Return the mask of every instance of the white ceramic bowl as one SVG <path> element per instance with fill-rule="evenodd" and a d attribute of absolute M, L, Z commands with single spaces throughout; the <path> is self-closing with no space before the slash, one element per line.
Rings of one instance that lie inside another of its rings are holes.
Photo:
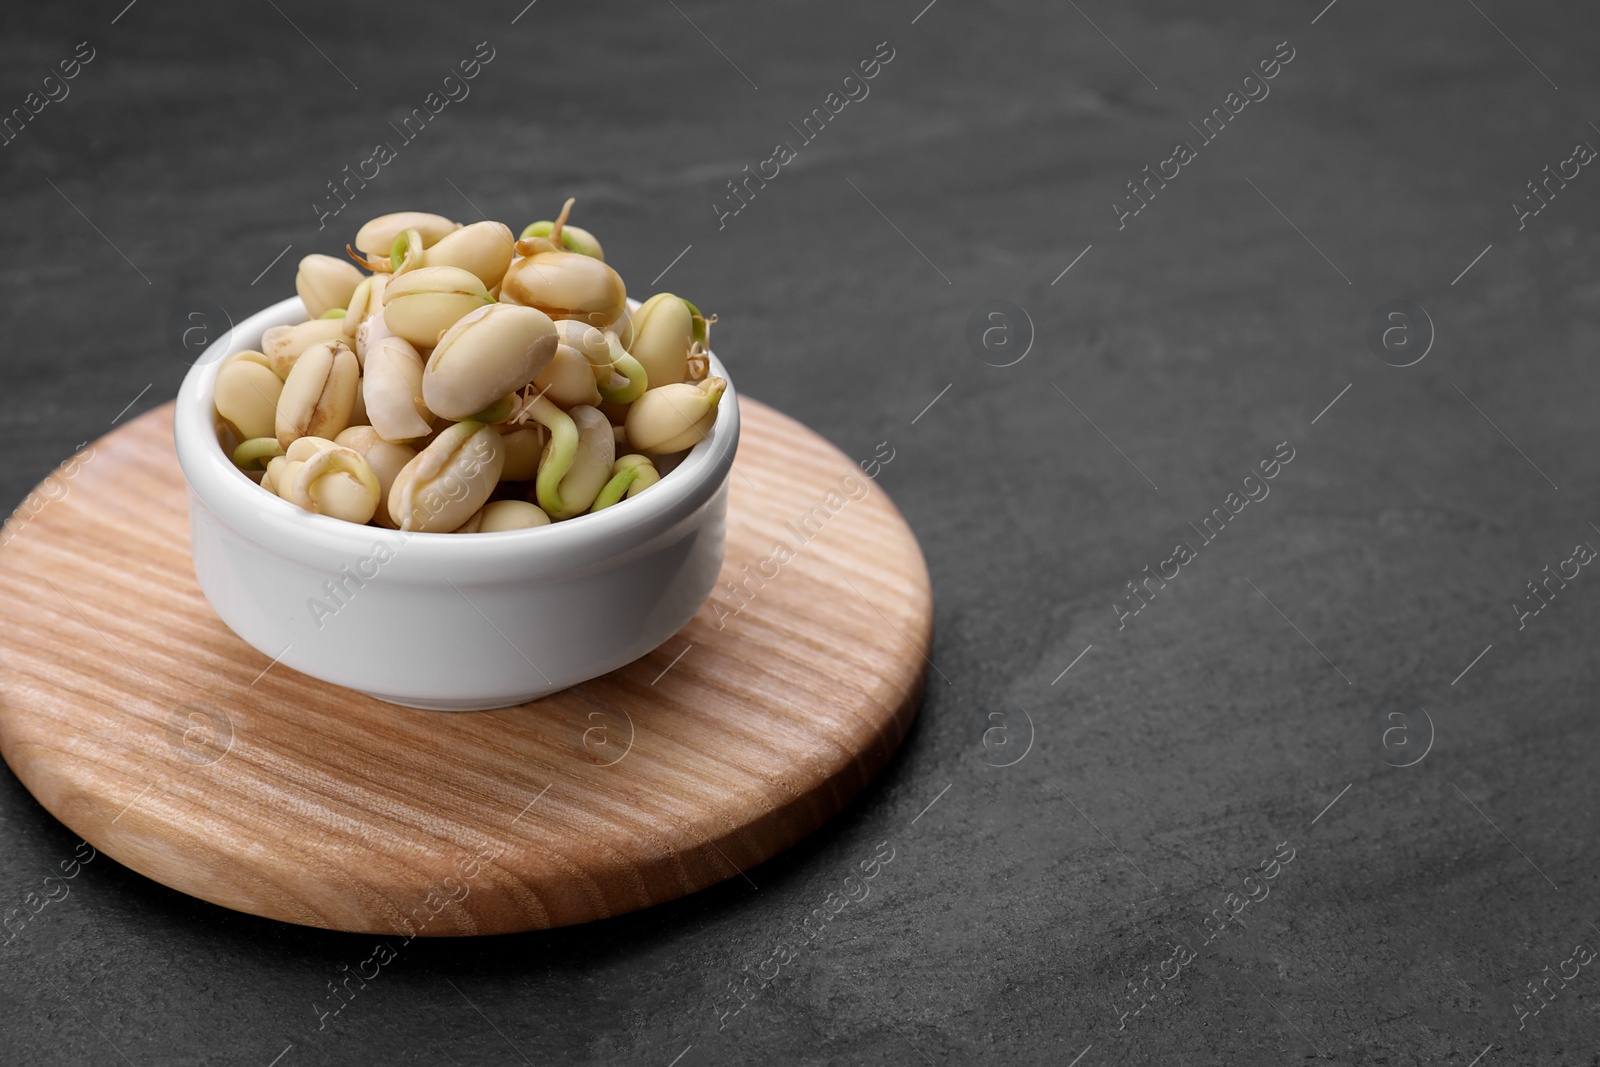
<path fill-rule="evenodd" d="M 209 347 L 185 378 L 175 406 L 175 448 L 190 489 L 191 548 L 199 586 L 224 623 L 265 656 L 309 675 L 398 704 L 438 710 L 480 710 L 524 703 L 616 669 L 659 646 L 689 621 L 715 585 L 723 558 L 728 479 L 739 436 L 738 399 L 730 383 L 711 432 L 650 490 L 600 512 L 533 529 L 469 535 L 405 533 L 354 524 L 307 512 L 263 490 L 235 467 L 217 442 L 212 404 L 216 373 L 227 354 L 258 347 L 266 329 L 306 318 L 300 300 L 291 297 L 250 317 Z M 713 355 L 712 374 L 728 377 Z"/>

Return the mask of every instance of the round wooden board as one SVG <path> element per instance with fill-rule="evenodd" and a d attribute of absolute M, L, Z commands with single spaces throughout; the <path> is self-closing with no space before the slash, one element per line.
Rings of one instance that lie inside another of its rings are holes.
<path fill-rule="evenodd" d="M 221 624 L 197 588 L 187 549 L 187 492 L 172 449 L 170 404 L 106 436 L 50 477 L 5 526 L 0 561 L 0 753 L 35 797 L 74 832 L 123 864 L 177 890 L 240 911 L 326 929 L 420 935 L 493 934 L 582 923 L 667 901 L 735 876 L 786 848 L 839 811 L 885 764 L 917 713 L 933 622 L 929 574 L 915 538 L 891 502 L 846 456 L 800 424 L 755 401 L 742 400 L 743 436 L 733 471 L 723 583 L 687 627 L 657 650 L 612 674 L 528 705 L 485 713 L 438 713 L 393 706 L 274 665 Z M 818 506 L 825 521 L 808 541 L 795 523 Z M 795 554 L 781 565 L 772 559 L 780 542 Z M 729 580 L 754 591 L 734 596 Z"/>

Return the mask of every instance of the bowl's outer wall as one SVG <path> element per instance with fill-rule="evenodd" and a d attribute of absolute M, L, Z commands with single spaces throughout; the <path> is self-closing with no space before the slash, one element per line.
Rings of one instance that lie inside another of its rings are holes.
<path fill-rule="evenodd" d="M 223 621 L 257 650 L 296 670 L 397 703 L 450 710 L 470 710 L 523 703 L 618 668 L 658 647 L 686 624 L 713 589 L 722 564 L 728 489 L 726 483 L 695 515 L 610 569 L 554 580 L 430 584 L 386 578 L 377 554 L 354 560 L 334 575 L 266 550 L 225 523 L 190 491 L 191 550 L 200 587 Z"/>

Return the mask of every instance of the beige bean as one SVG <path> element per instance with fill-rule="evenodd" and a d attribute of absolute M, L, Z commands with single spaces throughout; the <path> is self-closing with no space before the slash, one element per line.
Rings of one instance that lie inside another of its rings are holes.
<path fill-rule="evenodd" d="M 612 382 L 614 373 L 610 345 L 604 331 L 599 328 L 578 320 L 565 319 L 556 321 L 559 343 L 582 354 L 589 364 L 597 386 L 605 386 Z"/>
<path fill-rule="evenodd" d="M 303 462 L 321 452 L 338 446 L 335 440 L 318 436 L 305 436 L 296 439 L 287 446 L 284 456 L 291 462 Z"/>
<path fill-rule="evenodd" d="M 364 368 L 366 359 L 371 349 L 384 339 L 396 336 L 388 328 L 381 308 L 377 308 L 369 313 L 357 328 L 354 346 L 359 360 Z"/>
<path fill-rule="evenodd" d="M 454 424 L 443 432 L 399 472 L 389 492 L 390 516 L 401 530 L 422 532 L 449 532 L 458 528 L 490 499 L 503 469 L 504 453 L 499 432 L 493 427 L 469 421 Z"/>
<path fill-rule="evenodd" d="M 460 533 L 487 533 L 532 528 L 549 524 L 551 520 L 537 505 L 521 500 L 507 499 L 487 503 L 455 532 Z"/>
<path fill-rule="evenodd" d="M 509 228 L 502 223 L 486 220 L 463 227 L 446 235 L 426 249 L 421 262 L 426 266 L 454 266 L 470 271 L 490 289 L 500 283 L 514 255 L 515 241 Z"/>
<path fill-rule="evenodd" d="M 380 275 L 372 275 L 364 278 L 349 298 L 349 303 L 340 319 L 343 328 L 344 340 L 354 348 L 354 342 L 360 326 L 367 314 L 373 277 L 387 277 Z M 363 359 L 361 352 L 356 348 L 358 362 Z"/>
<path fill-rule="evenodd" d="M 296 361 L 280 394 L 275 419 L 275 435 L 286 448 L 299 437 L 310 436 L 330 438 L 348 426 L 354 409 L 361 371 L 353 352 L 341 342 L 321 342 L 305 350 Z"/>
<path fill-rule="evenodd" d="M 366 407 L 361 379 L 358 375 L 351 414 L 346 426 L 369 425 L 370 419 Z"/>
<path fill-rule="evenodd" d="M 717 408 L 726 388 L 725 380 L 713 376 L 701 382 L 672 384 L 649 390 L 632 403 L 627 414 L 625 424 L 628 438 L 633 448 L 640 452 L 658 455 L 671 454 L 691 447 L 706 436 L 715 422 Z"/>
<path fill-rule="evenodd" d="M 262 350 L 278 378 L 286 381 L 296 360 L 307 348 L 323 342 L 344 340 L 344 321 L 336 319 L 315 319 L 293 326 L 280 326 L 271 328 L 262 335 Z"/>
<path fill-rule="evenodd" d="M 577 320 L 566 319 L 556 322 L 561 344 L 583 355 L 589 363 L 601 401 L 599 406 L 609 414 L 612 405 L 628 405 L 654 383 L 649 380 L 644 366 L 623 347 L 614 328 L 602 330 Z"/>
<path fill-rule="evenodd" d="M 251 351 L 243 351 L 232 356 L 219 368 L 214 388 L 214 401 L 217 413 L 239 431 L 244 439 L 267 437 L 275 435 L 276 411 L 284 384 L 270 367 L 264 355 Z"/>
<path fill-rule="evenodd" d="M 425 246 L 436 243 L 448 234 L 460 228 L 460 224 L 438 215 L 420 212 L 400 212 L 380 216 L 365 223 L 357 233 L 354 242 L 356 249 L 370 256 L 389 257 L 395 238 L 407 230 L 419 231 Z"/>
<path fill-rule="evenodd" d="M 622 339 L 624 347 L 644 366 L 651 389 L 688 380 L 688 362 L 695 331 L 694 318 L 687 303 L 681 298 L 669 293 L 659 293 L 647 300 L 632 316 Z"/>
<path fill-rule="evenodd" d="M 500 301 L 539 309 L 554 319 L 576 319 L 598 327 L 607 326 L 620 317 L 626 307 L 626 288 L 617 272 L 601 260 L 578 253 L 562 251 L 543 251 L 513 259 L 501 283 Z M 519 242 L 517 250 L 522 251 L 525 242 Z"/>
<path fill-rule="evenodd" d="M 362 390 L 370 423 L 380 436 L 389 441 L 409 441 L 424 437 L 432 432 L 432 414 L 423 399 L 424 362 L 413 346 L 401 337 L 389 336 L 369 349 L 362 384 Z"/>
<path fill-rule="evenodd" d="M 387 330 L 420 348 L 432 348 L 440 339 L 442 334 L 464 316 L 493 302 L 481 280 L 469 271 L 457 267 L 442 266 L 421 268 L 393 278 L 385 288 L 383 314 Z"/>
<path fill-rule="evenodd" d="M 360 340 L 363 326 L 376 314 L 380 314 L 383 306 L 383 294 L 391 275 L 377 274 L 364 278 L 352 295 L 343 320 L 346 343 L 356 342 L 354 346 L 358 359 L 364 363 L 365 355 Z"/>
<path fill-rule="evenodd" d="M 617 321 L 626 312 L 626 291 L 621 277 L 602 260 L 598 243 L 591 234 L 580 231 L 583 239 L 575 242 L 582 251 L 569 251 L 565 226 L 575 200 L 568 198 L 557 218 L 547 224 L 539 221 L 526 229 L 515 247 L 519 258 L 513 261 L 501 284 L 500 300 L 544 310 L 552 319 L 575 319 L 603 328 Z"/>
<path fill-rule="evenodd" d="M 273 479 L 275 493 L 282 498 L 288 501 L 288 482 L 296 473 L 303 464 L 303 460 L 289 460 L 285 458 L 282 464 L 274 471 L 269 463 L 269 474 Z"/>
<path fill-rule="evenodd" d="M 355 450 L 329 442 L 320 442 L 314 452 L 303 460 L 290 460 L 279 484 L 280 495 L 305 510 L 364 525 L 374 517 L 382 490 L 376 476 L 363 456 Z"/>
<path fill-rule="evenodd" d="M 268 461 L 264 474 L 260 483 L 261 487 L 274 494 L 278 494 L 276 479 L 282 472 L 289 462 L 285 457 L 280 455 Z"/>
<path fill-rule="evenodd" d="M 351 262 L 322 254 L 314 254 L 303 257 L 298 266 L 295 285 L 309 319 L 319 319 L 332 308 L 349 308 L 353 294 L 366 277 Z"/>
<path fill-rule="evenodd" d="M 534 309 L 507 304 L 489 304 L 462 317 L 442 336 L 427 362 L 423 378 L 423 396 L 429 410 L 447 418 L 462 419 L 474 415 L 531 382 L 552 358 L 557 343 L 555 327 L 547 315 Z"/>
<path fill-rule="evenodd" d="M 418 453 L 408 445 L 385 440 L 373 426 L 351 426 L 340 433 L 335 440 L 338 445 L 352 449 L 363 456 L 379 483 L 380 497 L 373 519 L 381 525 L 395 529 L 395 524 L 388 508 L 390 492 L 399 473 Z"/>
<path fill-rule="evenodd" d="M 533 381 L 533 385 L 561 407 L 570 408 L 576 405 L 597 405 L 602 401 L 593 366 L 582 352 L 565 344 L 558 344 L 549 363 Z M 574 323 L 588 330 L 593 328 Z"/>
<path fill-rule="evenodd" d="M 532 481 L 537 475 L 542 451 L 549 434 L 541 425 L 521 425 L 503 424 L 496 428 L 500 431 L 506 458 L 501 476 L 502 481 Z"/>

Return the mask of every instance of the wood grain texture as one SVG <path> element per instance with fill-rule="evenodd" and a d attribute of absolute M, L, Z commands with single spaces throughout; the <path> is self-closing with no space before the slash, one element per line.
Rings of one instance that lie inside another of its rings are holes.
<path fill-rule="evenodd" d="M 655 652 L 609 675 L 529 705 L 485 713 L 437 713 L 391 706 L 271 664 L 219 622 L 196 586 L 187 549 L 186 490 L 172 449 L 170 405 L 105 436 L 42 485 L 6 525 L 0 578 L 0 753 L 44 807 L 101 851 L 165 885 L 230 908 L 295 923 L 349 931 L 443 935 L 503 933 L 580 923 L 656 904 L 736 876 L 789 846 L 840 810 L 885 764 L 917 714 L 932 629 L 928 571 L 914 537 L 892 504 L 844 455 L 803 426 L 757 402 L 742 400 L 743 438 L 733 471 L 724 582 L 688 626 Z M 819 505 L 824 520 L 808 540 L 792 525 Z M 726 583 L 775 572 L 748 582 L 743 602 Z M 779 542 L 794 558 L 768 564 Z M 851 474 L 869 491 L 850 500 Z"/>

